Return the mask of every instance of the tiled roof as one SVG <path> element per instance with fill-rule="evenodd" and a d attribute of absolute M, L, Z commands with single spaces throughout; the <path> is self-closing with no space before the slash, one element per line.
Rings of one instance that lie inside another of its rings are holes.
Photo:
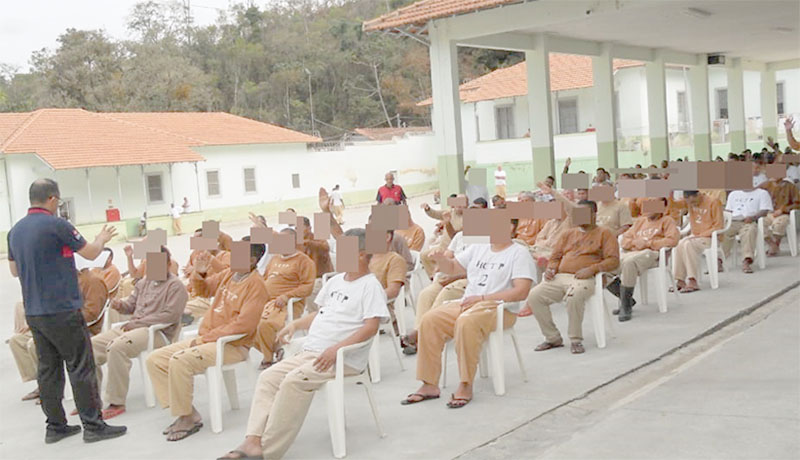
<path fill-rule="evenodd" d="M 295 142 L 303 143 L 320 141 L 318 138 L 272 125 L 222 113 L 98 113 L 77 109 L 41 109 L 30 113 L 0 113 L 0 152 L 8 154 L 36 154 L 54 169 L 63 169 L 204 161 L 203 157 L 190 148 L 195 146 Z"/>
<path fill-rule="evenodd" d="M 527 73 L 526 62 L 522 62 L 513 66 L 496 70 L 460 85 L 460 100 L 466 103 L 527 95 Z M 559 91 L 593 87 L 593 74 L 591 57 L 587 56 L 551 53 L 549 58 L 551 91 Z M 614 60 L 613 67 L 617 69 L 644 65 L 640 61 Z M 428 98 L 417 105 L 428 105 L 432 104 L 432 99 Z"/>
<path fill-rule="evenodd" d="M 492 8 L 509 4 L 522 2 L 524 0 L 422 0 L 366 22 L 362 25 L 365 31 L 385 30 L 408 25 L 422 26 L 430 20 Z"/>
<path fill-rule="evenodd" d="M 408 133 L 420 133 L 431 132 L 431 127 L 400 127 L 398 128 L 360 128 L 353 130 L 358 134 L 371 140 L 380 141 L 388 141 L 398 136 L 402 136 Z"/>

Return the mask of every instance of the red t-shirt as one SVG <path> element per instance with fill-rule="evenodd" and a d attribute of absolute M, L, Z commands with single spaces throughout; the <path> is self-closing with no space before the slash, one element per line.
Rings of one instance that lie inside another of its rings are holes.
<path fill-rule="evenodd" d="M 378 203 L 382 203 L 386 198 L 391 198 L 397 203 L 405 203 L 406 199 L 406 196 L 401 186 L 395 184 L 390 188 L 384 185 L 379 188 L 378 193 L 376 199 Z"/>

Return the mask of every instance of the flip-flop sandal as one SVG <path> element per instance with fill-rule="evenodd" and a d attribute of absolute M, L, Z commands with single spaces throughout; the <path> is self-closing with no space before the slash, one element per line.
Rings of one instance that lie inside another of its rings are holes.
<path fill-rule="evenodd" d="M 122 407 L 112 407 L 114 408 L 109 407 L 102 411 L 102 416 L 103 420 L 107 420 L 122 414 L 126 412 L 126 408 Z"/>
<path fill-rule="evenodd" d="M 571 344 L 570 350 L 572 354 L 581 354 L 585 352 L 585 348 L 581 342 L 575 342 Z"/>
<path fill-rule="evenodd" d="M 470 403 L 472 398 L 457 398 L 453 395 L 451 395 L 451 400 L 445 405 L 451 409 L 458 409 L 463 407 Z"/>
<path fill-rule="evenodd" d="M 32 391 L 24 396 L 22 397 L 22 401 L 27 401 L 37 399 L 41 398 L 40 397 L 40 393 L 38 389 L 33 391 Z"/>
<path fill-rule="evenodd" d="M 225 457 L 220 457 L 216 460 L 228 460 L 232 459 L 243 460 L 261 460 L 263 456 L 249 456 L 244 452 L 240 450 L 233 450 L 228 453 L 228 455 L 233 454 L 238 455 L 234 457 L 227 456 Z"/>
<path fill-rule="evenodd" d="M 532 316 L 533 314 L 532 310 L 530 308 L 526 308 L 524 307 L 518 314 L 517 316 L 520 317 L 525 317 Z"/>
<path fill-rule="evenodd" d="M 753 273 L 753 269 L 750 267 L 743 267 L 742 271 L 746 274 L 751 274 Z"/>
<path fill-rule="evenodd" d="M 167 441 L 174 442 L 182 440 L 196 433 L 203 427 L 203 423 L 196 423 L 193 427 L 187 430 L 178 430 L 169 432 L 169 435 L 176 434 L 180 436 L 176 439 L 171 439 L 167 438 Z"/>
<path fill-rule="evenodd" d="M 168 435 L 172 428 L 177 422 L 177 420 L 175 420 L 165 429 L 162 431 L 162 435 Z"/>
<path fill-rule="evenodd" d="M 559 344 L 555 344 L 548 342 L 543 342 L 534 349 L 534 351 L 545 351 L 550 349 L 562 347 L 564 346 L 563 342 Z"/>
<path fill-rule="evenodd" d="M 679 289 L 680 294 L 681 293 L 691 293 L 697 291 L 701 290 L 700 289 L 699 287 L 688 286 L 685 286 L 681 289 Z"/>
<path fill-rule="evenodd" d="M 401 401 L 401 405 L 409 405 L 418 403 L 426 401 L 440 398 L 440 395 L 426 395 L 418 393 L 413 393 L 408 395 L 406 399 Z M 419 397 L 422 399 L 414 400 L 410 399 L 415 396 Z"/>

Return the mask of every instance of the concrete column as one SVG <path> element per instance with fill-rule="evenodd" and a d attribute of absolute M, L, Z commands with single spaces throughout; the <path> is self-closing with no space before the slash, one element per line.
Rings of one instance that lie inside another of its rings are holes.
<path fill-rule="evenodd" d="M 94 223 L 93 201 L 92 196 L 90 181 L 90 172 L 89 168 L 85 168 L 85 173 L 87 185 L 87 190 L 89 205 L 89 223 Z"/>
<path fill-rule="evenodd" d="M 739 153 L 746 148 L 746 122 L 744 104 L 743 71 L 740 58 L 735 58 L 731 60 L 731 64 L 727 69 L 727 76 L 728 84 L 727 88 L 728 106 L 728 116 L 731 145 L 731 151 Z"/>
<path fill-rule="evenodd" d="M 777 124 L 778 120 L 777 113 L 777 92 L 775 70 L 765 70 L 761 72 L 761 87 L 760 92 L 762 127 L 764 140 L 768 137 L 777 138 Z"/>
<path fill-rule="evenodd" d="M 698 64 L 690 67 L 689 72 L 689 91 L 691 107 L 690 113 L 693 136 L 694 151 L 696 160 L 710 161 L 712 156 L 710 126 L 708 75 L 707 55 L 700 55 Z"/>
<path fill-rule="evenodd" d="M 592 57 L 592 65 L 594 85 L 595 117 L 596 138 L 598 155 L 598 166 L 608 169 L 618 167 L 618 161 L 614 107 L 613 62 L 610 43 L 603 43 L 601 55 Z"/>
<path fill-rule="evenodd" d="M 661 53 L 657 51 L 655 60 L 646 64 L 646 75 L 648 110 L 648 119 L 650 146 L 651 163 L 657 166 L 664 160 L 669 160 L 668 121 L 667 115 L 666 96 L 665 63 Z"/>
<path fill-rule="evenodd" d="M 145 174 L 143 165 L 140 165 L 140 169 L 143 183 L 143 187 L 144 207 L 144 212 L 148 211 L 147 210 L 148 202 L 147 183 L 146 176 Z"/>
<path fill-rule="evenodd" d="M 451 193 L 462 193 L 465 189 L 463 149 L 457 51 L 457 44 L 449 39 L 444 25 L 432 22 L 429 27 L 432 88 L 432 124 L 437 148 L 440 191 L 443 204 Z"/>
<path fill-rule="evenodd" d="M 202 211 L 201 196 L 201 190 L 200 183 L 198 165 L 195 161 L 194 166 L 196 181 L 197 193 L 198 193 L 197 197 L 198 203 L 198 211 Z"/>
<path fill-rule="evenodd" d="M 169 163 L 168 168 L 170 184 L 171 199 L 172 203 L 176 206 L 180 205 L 176 201 L 174 186 L 173 175 L 173 163 Z"/>
<path fill-rule="evenodd" d="M 124 205 L 122 189 L 120 173 L 120 166 L 115 166 L 118 188 L 118 192 L 119 202 L 118 207 L 120 211 L 120 220 L 124 219 Z"/>
<path fill-rule="evenodd" d="M 546 36 L 540 33 L 534 40 L 534 49 L 525 52 L 527 72 L 529 123 L 531 146 L 532 151 L 534 184 L 545 179 L 549 175 L 556 177 L 555 172 L 554 146 L 553 139 L 553 126 L 549 68 L 549 53 Z"/>

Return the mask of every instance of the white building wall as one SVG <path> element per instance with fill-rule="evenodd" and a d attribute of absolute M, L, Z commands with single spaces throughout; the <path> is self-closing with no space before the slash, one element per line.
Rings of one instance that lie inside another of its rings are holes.
<path fill-rule="evenodd" d="M 10 228 L 12 221 L 10 206 L 9 206 L 12 202 L 9 195 L 10 190 L 6 181 L 7 174 L 6 173 L 6 161 L 4 157 L 0 159 L 0 229 Z"/>
<path fill-rule="evenodd" d="M 789 70 L 776 71 L 776 82 L 784 82 L 784 94 L 785 114 L 790 115 L 792 114 L 796 117 L 800 117 L 800 69 L 789 69 Z"/>

